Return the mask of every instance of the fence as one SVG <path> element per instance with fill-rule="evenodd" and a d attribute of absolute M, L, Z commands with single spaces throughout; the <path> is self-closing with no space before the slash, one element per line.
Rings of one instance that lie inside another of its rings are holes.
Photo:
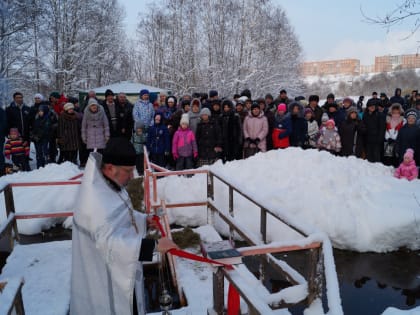
<path fill-rule="evenodd" d="M 324 257 L 323 248 L 324 244 L 322 239 L 303 230 L 286 218 L 281 217 L 274 211 L 263 206 L 226 180 L 210 171 L 200 170 L 170 171 L 153 163 L 148 160 L 147 149 L 145 155 L 145 177 L 144 181 L 145 207 L 148 213 L 160 207 L 162 202 L 158 200 L 157 179 L 162 177 L 199 174 L 207 174 L 207 200 L 195 202 L 166 204 L 164 209 L 198 206 L 206 206 L 209 212 L 208 217 L 209 222 L 214 224 L 214 216 L 219 216 L 229 227 L 229 236 L 231 240 L 236 232 L 251 246 L 237 249 L 244 256 L 258 256 L 260 260 L 259 271 L 259 281 L 263 282 L 267 266 L 281 273 L 293 285 L 307 285 L 307 296 L 302 300 L 291 303 L 281 300 L 274 302 L 270 305 L 255 296 L 253 289 L 249 290 L 240 279 L 237 270 L 228 270 L 222 267 L 218 268 L 213 277 L 213 308 L 208 310 L 208 314 L 224 315 L 224 279 L 235 286 L 240 295 L 247 303 L 251 314 L 274 314 L 275 309 L 289 307 L 303 302 L 309 305 L 316 299 L 321 298 L 323 292 L 324 274 Z M 242 196 L 260 209 L 259 229 L 261 238 L 254 239 L 251 234 L 234 219 L 234 193 Z M 304 238 L 304 241 L 279 246 L 267 244 L 267 219 L 269 215 L 274 221 L 278 221 L 295 231 Z M 275 258 L 272 254 L 292 251 L 309 251 L 309 255 L 307 281 L 304 277 L 286 263 Z M 228 188 L 228 209 L 221 209 L 215 204 L 214 195 L 214 182 L 215 178 Z M 336 314 L 342 314 L 341 304 L 337 302 L 332 308 Z M 267 291 L 265 296 L 274 301 L 278 294 L 272 294 Z"/>
<path fill-rule="evenodd" d="M 53 186 L 76 185 L 80 185 L 81 182 L 75 180 L 83 176 L 83 173 L 72 178 L 68 181 L 45 182 L 13 183 L 9 184 L 0 189 L 0 193 L 4 192 L 6 214 L 7 218 L 0 226 L 0 240 L 7 237 L 10 241 L 10 247 L 13 251 L 15 241 L 19 242 L 19 235 L 17 225 L 17 220 L 27 219 L 42 218 L 65 217 L 72 216 L 73 212 L 38 213 L 32 213 L 28 214 L 20 213 L 16 213 L 13 192 L 13 187 L 30 187 Z M 23 278 L 18 281 L 14 280 L 7 283 L 3 283 L 4 289 L 10 291 L 7 296 L 12 298 L 10 300 L 4 301 L 0 304 L 2 308 L 0 314 L 13 314 L 14 311 L 17 315 L 25 315 L 21 291 L 24 284 Z M 0 282 L 0 287 L 3 285 Z"/>

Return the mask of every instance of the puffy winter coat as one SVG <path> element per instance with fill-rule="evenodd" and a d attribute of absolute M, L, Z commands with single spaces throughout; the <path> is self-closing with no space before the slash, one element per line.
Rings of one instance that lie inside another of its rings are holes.
<path fill-rule="evenodd" d="M 132 114 L 133 112 L 133 105 L 127 101 L 125 104 L 120 104 L 117 99 L 116 102 L 116 106 L 117 124 L 117 128 L 116 132 L 117 136 L 121 136 L 130 139 L 131 136 L 133 131 L 134 126 L 134 122 Z"/>
<path fill-rule="evenodd" d="M 403 160 L 403 156 L 407 149 L 411 147 L 414 151 L 415 160 L 417 164 L 420 162 L 420 128 L 416 125 L 405 124 L 400 130 L 397 137 L 396 146 L 396 151 L 401 162 Z"/>
<path fill-rule="evenodd" d="M 155 112 L 152 103 L 139 99 L 134 105 L 132 114 L 134 122 L 142 122 L 146 128 L 154 124 L 153 120 Z"/>
<path fill-rule="evenodd" d="M 334 152 L 340 152 L 341 148 L 341 142 L 340 137 L 338 133 L 335 129 L 331 130 L 325 128 L 321 130 L 320 138 L 318 140 L 318 148 L 323 149 Z"/>
<path fill-rule="evenodd" d="M 74 112 L 71 114 L 65 111 L 64 111 L 59 115 L 58 123 L 57 140 L 61 150 L 66 151 L 73 151 L 77 150 L 80 146 L 79 140 L 80 138 L 80 122 L 78 117 L 76 113 Z"/>
<path fill-rule="evenodd" d="M 12 128 L 17 128 L 20 134 L 24 140 L 29 140 L 30 132 L 30 122 L 31 114 L 30 107 L 24 104 L 20 107 L 13 102 L 6 108 L 6 112 L 8 127 L 7 127 L 9 131 L 11 127 Z"/>
<path fill-rule="evenodd" d="M 343 156 L 347 156 L 354 155 L 360 158 L 362 154 L 364 146 L 363 140 L 364 138 L 364 134 L 366 130 L 363 122 L 358 118 L 356 120 L 352 120 L 349 116 L 340 126 L 339 129 L 339 133 L 341 141 L 342 146 L 341 153 Z"/>
<path fill-rule="evenodd" d="M 292 124 L 291 120 L 290 113 L 284 114 L 286 115 L 280 116 L 276 111 L 275 118 L 275 124 L 272 136 L 273 142 L 273 148 L 285 148 L 289 147 L 290 144 L 289 137 L 292 132 Z"/>
<path fill-rule="evenodd" d="M 296 102 L 294 102 L 289 105 L 289 110 L 291 114 L 292 130 L 292 131 L 289 137 L 290 143 L 291 146 L 300 147 L 302 147 L 305 141 L 307 133 L 307 122 L 303 117 L 303 107 L 300 103 Z M 299 112 L 295 115 L 292 111 L 294 107 L 298 107 L 299 108 Z"/>
<path fill-rule="evenodd" d="M 266 152 L 266 137 L 268 133 L 268 122 L 263 112 L 261 112 L 259 116 L 256 117 L 252 115 L 252 112 L 249 112 L 248 116 L 245 118 L 244 123 L 243 130 L 245 139 L 249 138 L 253 140 L 259 139 L 258 147 L 262 152 Z"/>
<path fill-rule="evenodd" d="M 198 149 L 198 155 L 200 159 L 212 160 L 217 159 L 218 156 L 214 149 L 222 146 L 222 142 L 221 131 L 219 127 L 217 126 L 215 121 L 210 120 L 207 122 L 202 121 L 197 125 L 196 138 Z"/>
<path fill-rule="evenodd" d="M 414 160 L 413 160 L 409 162 L 408 163 L 404 162 L 401 163 L 399 167 L 395 170 L 394 176 L 397 178 L 405 178 L 410 181 L 416 179 L 418 176 L 418 170 L 417 168 Z"/>
<path fill-rule="evenodd" d="M 147 148 L 150 154 L 163 154 L 166 152 L 170 152 L 170 138 L 168 128 L 163 123 L 159 123 L 161 124 L 151 126 L 148 131 L 147 140 Z"/>
<path fill-rule="evenodd" d="M 107 142 L 110 136 L 109 124 L 104 110 L 102 106 L 98 105 L 97 104 L 98 110 L 95 114 L 89 109 L 95 104 L 90 104 L 92 105 L 87 106 L 84 112 L 82 123 L 82 131 L 81 129 L 83 143 L 86 143 L 87 149 L 101 149 L 105 148 Z"/>
<path fill-rule="evenodd" d="M 180 126 L 176 132 L 175 132 L 172 143 L 172 153 L 175 159 L 177 156 L 184 157 L 190 157 L 194 156 L 198 154 L 197 144 L 195 136 L 191 129 L 188 128 L 183 130 Z"/>
<path fill-rule="evenodd" d="M 189 121 L 189 125 L 192 131 L 196 134 L 197 127 L 200 120 L 201 103 L 200 99 L 196 98 L 194 98 L 191 102 L 191 109 L 188 113 Z M 192 110 L 192 105 L 194 102 L 198 102 L 199 106 L 199 111 L 196 113 L 195 114 Z"/>

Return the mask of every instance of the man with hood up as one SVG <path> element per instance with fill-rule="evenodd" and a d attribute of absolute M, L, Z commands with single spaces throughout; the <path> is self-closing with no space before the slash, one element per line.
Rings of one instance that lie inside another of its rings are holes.
<path fill-rule="evenodd" d="M 407 110 L 406 105 L 405 99 L 401 96 L 401 92 L 402 92 L 401 88 L 397 88 L 396 87 L 394 96 L 391 97 L 389 101 L 391 104 L 398 103 L 403 107 L 404 111 L 406 111 Z"/>

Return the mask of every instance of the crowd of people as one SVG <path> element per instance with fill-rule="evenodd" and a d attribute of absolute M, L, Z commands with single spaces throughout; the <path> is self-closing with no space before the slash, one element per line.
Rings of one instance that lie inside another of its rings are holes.
<path fill-rule="evenodd" d="M 0 119 L 1 123 L 0 138 L 4 147 L 0 168 L 4 175 L 4 158 L 9 159 L 21 170 L 29 170 L 29 152 L 30 142 L 34 142 L 37 168 L 42 167 L 49 163 L 72 162 L 84 167 L 90 152 L 103 150 L 111 137 L 125 137 L 133 143 L 137 154 L 136 168 L 139 174 L 143 173 L 144 145 L 151 161 L 166 168 L 180 170 L 212 164 L 217 160 L 229 161 L 246 158 L 259 152 L 290 147 L 324 150 L 340 156 L 354 156 L 373 162 L 381 162 L 396 168 L 407 159 L 411 164 L 418 165 L 420 161 L 420 94 L 415 89 L 409 97 L 402 97 L 401 89 L 397 88 L 394 95 L 389 99 L 385 93 L 374 93 L 365 103 L 363 95 L 355 102 L 350 96 L 338 101 L 332 93 L 328 95 L 324 104 L 320 104 L 319 95 L 301 96 L 290 99 L 283 88 L 277 97 L 268 94 L 263 98 L 252 98 L 251 91 L 247 89 L 231 98 L 219 98 L 217 90 L 178 97 L 161 94 L 152 104 L 148 90 L 140 90 L 139 99 L 132 105 L 124 93 L 115 94 L 110 90 L 105 91 L 105 99 L 99 100 L 94 91 L 90 91 L 82 105 L 76 98 L 64 96 L 52 91 L 47 101 L 40 93 L 34 96 L 33 106 L 24 105 L 22 92 L 14 93 L 12 103 L 4 110 L 0 108 Z M 398 168 L 395 176 L 407 178 L 402 171 Z M 409 176 L 416 179 L 417 174 Z"/>

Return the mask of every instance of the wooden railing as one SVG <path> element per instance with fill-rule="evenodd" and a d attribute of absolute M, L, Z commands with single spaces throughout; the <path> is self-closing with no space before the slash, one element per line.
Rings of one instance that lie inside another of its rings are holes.
<path fill-rule="evenodd" d="M 83 173 L 72 178 L 68 181 L 44 182 L 16 183 L 9 184 L 0 189 L 0 193 L 4 193 L 6 216 L 6 220 L 0 224 L 0 240 L 7 237 L 10 241 L 10 249 L 13 250 L 15 241 L 19 242 L 19 236 L 17 224 L 17 220 L 22 219 L 47 218 L 72 216 L 73 212 L 36 213 L 16 213 L 13 192 L 13 187 L 30 187 L 53 186 L 76 185 L 80 185 L 82 182 L 74 180 L 83 176 Z M 14 280 L 6 283 L 0 283 L 0 290 L 9 291 L 7 294 L 8 299 L 4 301 L 6 294 L 0 294 L 0 314 L 12 314 L 23 315 L 25 314 L 21 291 L 25 281 L 22 278 L 18 283 Z"/>
<path fill-rule="evenodd" d="M 309 268 L 307 285 L 308 289 L 308 293 L 305 301 L 299 301 L 299 303 L 305 302 L 309 305 L 316 299 L 321 297 L 322 293 L 323 275 L 323 271 L 322 240 L 311 241 L 314 237 L 297 227 L 286 219 L 282 218 L 275 212 L 265 207 L 242 191 L 226 181 L 226 180 L 210 171 L 208 174 L 208 208 L 211 212 L 210 221 L 214 222 L 214 216 L 217 215 L 229 226 L 229 237 L 232 241 L 235 232 L 252 247 L 237 249 L 244 256 L 254 256 L 259 255 L 259 279 L 262 281 L 265 277 L 266 266 L 268 265 L 275 270 L 281 272 L 292 285 L 302 285 L 305 278 L 287 264 L 287 271 L 272 254 L 281 252 L 304 251 L 310 251 L 308 264 Z M 250 298 L 247 293 L 247 288 L 243 286 L 242 282 L 237 280 L 238 277 L 231 277 L 235 272 L 223 268 L 219 268 L 220 270 L 215 273 L 213 280 L 213 287 L 220 288 L 214 291 L 214 309 L 208 313 L 223 314 L 224 300 L 222 286 L 225 278 L 236 287 L 242 298 L 247 302 L 252 314 L 270 314 L 266 312 L 271 308 L 260 301 L 257 304 L 256 297 Z M 238 194 L 260 209 L 260 221 L 256 220 L 259 224 L 260 238 L 253 237 L 251 233 L 236 222 L 234 215 L 234 194 Z M 267 218 L 268 214 L 272 217 L 274 221 L 278 221 L 292 229 L 305 239 L 305 241 L 297 241 L 297 243 L 305 242 L 305 245 L 293 245 L 275 246 L 264 246 L 267 242 Z M 228 188 L 228 209 L 221 209 L 214 203 L 214 180 L 215 178 Z M 278 301 L 273 309 L 286 308 L 291 306 L 297 303 L 286 303 L 282 301 Z M 289 270 L 293 270 L 292 274 Z"/>
<path fill-rule="evenodd" d="M 206 206 L 209 212 L 208 219 L 209 223 L 214 223 L 213 216 L 218 215 L 229 227 L 229 237 L 232 241 L 235 232 L 251 246 L 244 248 L 237 248 L 243 256 L 256 256 L 260 258 L 259 273 L 259 280 L 263 282 L 265 275 L 265 270 L 267 266 L 282 274 L 293 285 L 302 285 L 307 287 L 307 295 L 303 300 L 291 303 L 279 300 L 274 307 L 264 303 L 256 297 L 250 297 L 249 288 L 245 287 L 238 279 L 237 271 L 220 267 L 213 275 L 213 308 L 208 310 L 208 314 L 224 315 L 224 279 L 233 284 L 241 296 L 247 303 L 251 314 L 274 314 L 277 308 L 287 308 L 300 303 L 305 303 L 309 305 L 315 300 L 321 298 L 323 292 L 324 274 L 324 264 L 323 239 L 318 235 L 314 235 L 311 231 L 307 231 L 299 224 L 279 215 L 278 212 L 266 208 L 240 189 L 232 185 L 226 180 L 210 171 L 204 170 L 193 170 L 171 171 L 150 162 L 147 157 L 147 150 L 145 150 L 145 163 L 144 196 L 146 212 L 150 213 L 161 206 L 161 202 L 158 198 L 157 185 L 157 179 L 161 177 L 185 175 L 207 174 L 207 201 L 166 204 L 166 209 L 177 207 Z M 259 229 L 260 235 L 255 237 L 235 220 L 234 211 L 234 194 L 238 194 L 260 209 Z M 268 216 L 285 225 L 300 235 L 302 239 L 279 246 L 278 244 L 268 245 L 267 224 Z M 272 254 L 293 251 L 308 251 L 308 265 L 306 278 L 286 263 L 275 258 Z M 214 182 L 215 178 L 229 189 L 228 198 L 228 209 L 219 209 L 214 200 Z M 341 304 L 337 302 L 339 306 L 335 308 L 337 314 L 342 314 Z M 267 296 L 272 294 L 268 291 Z"/>

